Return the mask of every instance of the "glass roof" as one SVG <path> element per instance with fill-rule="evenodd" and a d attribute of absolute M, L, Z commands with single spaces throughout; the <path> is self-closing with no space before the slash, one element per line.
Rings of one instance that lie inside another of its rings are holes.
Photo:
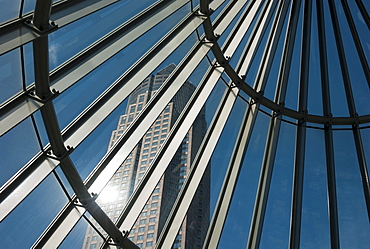
<path fill-rule="evenodd" d="M 0 248 L 250 248 L 367 248 L 370 243 L 370 188 L 369 184 L 370 136 L 370 72 L 369 68 L 370 46 L 370 3 L 365 1 L 302 1 L 220 0 L 134 1 L 128 0 L 60 1 L 22 0 L 18 1 L 1 1 L 0 20 L 0 201 Z"/>

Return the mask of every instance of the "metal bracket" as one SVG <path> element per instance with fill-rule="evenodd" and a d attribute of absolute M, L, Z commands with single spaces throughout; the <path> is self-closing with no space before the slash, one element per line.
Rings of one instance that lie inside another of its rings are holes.
<path fill-rule="evenodd" d="M 62 161 L 71 154 L 74 150 L 75 149 L 71 146 L 67 146 L 66 149 L 65 153 L 61 155 L 57 155 L 53 154 L 52 149 L 51 151 L 51 147 L 46 153 L 47 157 L 60 161 Z"/>
<path fill-rule="evenodd" d="M 40 28 L 35 26 L 33 23 L 31 17 L 30 19 L 26 19 L 24 22 L 24 24 L 32 30 L 41 35 L 44 34 L 48 34 L 58 29 L 58 25 L 53 21 L 50 21 L 48 27 L 45 28 L 41 27 Z"/>
<path fill-rule="evenodd" d="M 264 94 L 264 91 L 260 91 L 257 93 L 258 95 L 257 97 L 252 99 L 250 104 L 252 105 L 257 103 L 260 102 L 260 101 L 262 98 Z"/>
<path fill-rule="evenodd" d="M 53 88 L 48 96 L 44 96 L 40 98 L 40 97 L 35 94 L 35 90 L 34 88 L 29 91 L 28 91 L 27 95 L 31 98 L 39 102 L 44 104 L 51 101 L 56 98 L 60 94 L 58 90 L 54 89 Z"/>
<path fill-rule="evenodd" d="M 198 16 L 208 17 L 216 11 L 211 8 L 209 8 L 207 13 L 204 13 L 200 12 L 200 10 L 199 9 L 195 11 L 194 12 L 195 15 Z"/>
<path fill-rule="evenodd" d="M 360 121 L 359 123 L 359 118 L 358 113 L 353 113 L 353 115 L 352 115 L 354 119 L 354 122 L 353 127 L 359 127 Z"/>

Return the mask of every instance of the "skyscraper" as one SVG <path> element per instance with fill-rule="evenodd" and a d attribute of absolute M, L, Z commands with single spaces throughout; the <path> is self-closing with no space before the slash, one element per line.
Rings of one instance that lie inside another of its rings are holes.
<path fill-rule="evenodd" d="M 131 153 L 121 165 L 97 201 L 102 208 L 113 221 L 117 220 L 120 213 L 135 188 L 141 180 L 164 140 L 194 91 L 195 87 L 191 82 L 186 81 L 178 92 L 163 111 Z M 129 238 L 141 248 L 154 248 L 157 239 L 165 223 L 179 192 L 206 131 L 205 110 L 203 109 L 186 135 L 167 169 L 151 195 L 130 233 Z M 207 231 L 209 220 L 209 201 L 210 173 L 208 169 L 203 178 L 202 184 L 198 188 L 192 204 L 185 218 L 172 248 L 201 248 Z M 144 106 L 162 85 L 176 66 L 171 64 L 144 80 L 140 86 L 130 95 L 125 113 L 119 117 L 117 129 L 112 132 L 109 147 L 112 147 L 140 112 Z M 95 230 L 87 229 L 83 245 L 84 249 L 98 248 L 102 242 Z"/>

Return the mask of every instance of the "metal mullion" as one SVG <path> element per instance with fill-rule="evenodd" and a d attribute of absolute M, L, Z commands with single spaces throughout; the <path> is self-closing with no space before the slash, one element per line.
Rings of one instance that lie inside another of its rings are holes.
<path fill-rule="evenodd" d="M 241 58 L 241 61 L 247 61 L 240 64 L 240 68 L 238 68 L 240 74 L 246 74 L 248 71 L 257 52 L 270 21 L 274 13 L 275 8 L 278 2 L 279 1 L 270 1 L 269 4 L 265 3 L 265 5 L 261 11 L 261 13 L 247 43 L 245 47 L 244 52 Z"/>
<path fill-rule="evenodd" d="M 238 95 L 239 89 L 227 87 L 224 96 L 220 103 L 216 113 L 204 138 L 202 144 L 190 169 L 191 169 L 187 177 L 174 205 L 158 240 L 155 248 L 170 248 L 174 241 L 180 227 L 198 187 L 204 173 L 209 165 L 209 162 L 229 116 Z M 213 246 L 208 248 L 214 248 Z M 190 116 L 189 112 L 188 116 Z"/>
<path fill-rule="evenodd" d="M 333 142 L 332 125 L 329 123 L 324 126 L 326 160 L 327 180 L 328 202 L 329 216 L 331 249 L 340 249 L 339 235 L 338 218 L 337 202 L 336 187 L 336 181 L 334 159 L 334 149 Z M 321 0 L 316 0 L 317 16 L 318 31 L 318 35 L 321 75 L 322 88 L 323 110 L 324 115 L 330 117 L 331 113 L 330 92 L 328 71 L 326 42 L 324 16 L 323 4 Z"/>
<path fill-rule="evenodd" d="M 341 0 L 342 5 L 346 16 L 349 27 L 351 31 L 352 35 L 357 51 L 363 70 L 364 73 L 369 87 L 370 87 L 370 71 L 362 45 L 356 29 L 356 27 L 348 5 L 347 1 Z"/>
<path fill-rule="evenodd" d="M 278 46 L 285 20 L 289 7 L 289 1 L 281 1 L 277 11 L 277 13 L 269 35 L 263 55 L 261 63 L 258 70 L 258 74 L 256 78 L 256 82 L 254 84 L 254 89 L 259 92 L 265 89 L 270 72 L 274 58 L 275 58 L 276 52 Z"/>
<path fill-rule="evenodd" d="M 189 22 L 184 30 L 180 32 L 178 31 L 175 38 L 174 38 L 166 45 L 159 45 L 161 52 L 154 57 L 153 57 L 147 62 L 142 58 L 146 64 L 143 65 L 139 63 L 135 64 L 124 77 L 120 77 L 119 81 L 123 84 L 127 79 L 128 81 L 122 88 L 117 90 L 112 87 L 105 93 L 110 99 L 104 101 L 100 101 L 104 104 L 99 104 L 99 102 L 95 101 L 93 106 L 84 112 L 82 116 L 77 118 L 73 123 L 69 125 L 63 133 L 63 138 L 65 139 L 65 143 L 76 148 L 87 136 L 93 130 L 108 116 L 111 111 L 126 98 L 122 96 L 128 96 L 130 92 L 144 80 L 148 71 L 154 70 L 172 51 L 176 49 L 177 45 L 183 42 L 187 36 L 193 32 L 196 26 L 200 24 L 203 17 L 196 17 L 194 22 Z M 29 184 L 23 185 L 18 185 L 23 181 L 28 178 L 31 173 L 32 175 L 32 170 L 28 170 L 17 176 L 17 184 L 14 180 L 9 189 L 9 193 L 4 198 L 10 198 L 10 202 L 16 205 L 14 197 L 18 196 L 18 203 L 22 201 L 27 194 L 33 190 Z M 37 182 L 41 182 L 41 176 L 46 177 L 54 167 L 50 167 L 49 172 L 43 171 L 43 174 L 38 174 L 35 180 Z M 27 166 L 27 169 L 31 169 L 36 170 L 39 164 L 32 164 Z M 11 191 L 16 191 L 22 193 L 22 195 L 17 195 L 9 196 Z M 150 58 L 151 53 L 150 52 L 145 56 Z M 46 152 L 50 146 L 44 148 Z M 130 75 L 130 72 L 135 74 L 134 76 Z M 141 69 L 137 69 L 137 67 L 141 67 Z M 91 112 L 87 113 L 89 109 Z M 38 186 L 35 184 L 31 186 Z"/>
<path fill-rule="evenodd" d="M 352 125 L 354 140 L 356 146 L 356 150 L 358 157 L 359 168 L 363 187 L 364 196 L 367 208 L 368 216 L 370 221 L 370 194 L 369 181 L 364 153 L 362 146 L 362 142 L 358 126 L 357 115 L 351 84 L 344 48 L 339 25 L 338 20 L 336 9 L 334 2 L 330 0 L 329 5 L 330 11 L 334 32 L 337 48 L 341 69 L 346 95 L 348 107 L 350 112 L 350 115 L 355 118 L 354 122 Z"/>
<path fill-rule="evenodd" d="M 262 231 L 270 186 L 275 158 L 279 134 L 280 132 L 281 122 L 280 113 L 275 113 L 271 118 L 268 136 L 265 149 L 263 163 L 261 169 L 260 178 L 257 191 L 249 236 L 247 247 L 249 249 L 259 248 Z M 293 1 L 291 7 L 288 25 L 281 64 L 280 63 L 280 68 L 275 100 L 279 104 L 283 104 L 285 99 L 289 73 L 291 64 L 293 49 L 297 26 L 300 6 L 301 1 Z"/>
<path fill-rule="evenodd" d="M 273 167 L 275 159 L 277 147 L 281 124 L 281 119 L 277 116 L 272 116 L 270 122 L 268 136 L 265 149 L 263 163 L 261 169 L 260 179 L 258 185 L 255 202 L 249 234 L 247 246 L 246 248 L 251 249 L 255 249 L 259 248 L 260 241 L 262 232 L 262 228 L 267 204 L 267 200 L 272 176 Z"/>
<path fill-rule="evenodd" d="M 305 152 L 306 137 L 306 119 L 297 120 L 296 142 L 294 164 L 293 185 L 291 210 L 290 233 L 289 247 L 292 249 L 299 248 L 300 246 L 301 223 L 302 215 L 303 183 L 304 179 Z M 300 71 L 300 80 L 298 106 L 298 112 L 307 113 L 308 93 L 309 66 L 310 62 L 310 51 L 311 31 L 312 9 L 312 0 L 306 0 L 304 3 L 302 37 Z"/>
<path fill-rule="evenodd" d="M 242 7 L 244 8 L 243 14 L 242 12 L 236 23 L 223 44 L 221 46 L 221 51 L 223 51 L 226 57 L 230 57 L 230 56 L 227 50 L 231 50 L 232 52 L 231 53 L 236 50 L 245 34 L 252 24 L 262 6 L 262 1 L 256 1 L 258 2 L 251 1 L 249 2 L 248 2 L 246 7 Z M 261 19 L 261 15 L 260 14 L 259 19 Z M 266 3 L 265 6 L 264 11 L 266 8 Z M 244 32 L 240 32 L 241 29 Z M 216 30 L 213 32 L 217 32 Z"/>
<path fill-rule="evenodd" d="M 51 86 L 56 89 L 61 93 L 68 89 L 78 81 L 132 42 L 133 41 L 163 20 L 185 4 L 188 0 L 175 1 L 177 2 L 162 3 L 156 7 L 145 12 L 148 16 L 142 14 L 133 18 L 93 44 L 52 71 L 50 75 Z M 41 102 L 36 101 L 28 96 L 28 92 L 24 92 L 16 95 L 12 101 L 1 108 L 1 118 L 0 134 L 4 134 L 20 122 L 36 111 L 47 102 L 51 102 L 51 99 Z M 40 40 L 47 40 L 47 35 L 34 41 L 39 44 Z M 33 84 L 27 87 L 27 91 L 32 90 Z M 44 61 L 39 62 L 44 64 Z M 122 36 L 117 38 L 120 34 Z M 35 63 L 36 66 L 40 64 Z"/>

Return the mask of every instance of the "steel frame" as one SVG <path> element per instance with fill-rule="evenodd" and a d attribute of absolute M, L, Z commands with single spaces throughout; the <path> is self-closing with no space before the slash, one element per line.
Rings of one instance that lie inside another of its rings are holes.
<path fill-rule="evenodd" d="M 170 248 L 185 216 L 240 91 L 246 93 L 250 97 L 223 184 L 203 248 L 216 248 L 220 239 L 258 112 L 261 105 L 271 110 L 271 118 L 248 240 L 247 248 L 259 248 L 282 119 L 284 115 L 296 120 L 296 139 L 289 248 L 299 248 L 301 223 L 306 134 L 307 122 L 323 125 L 325 140 L 331 248 L 340 248 L 333 138 L 333 125 L 350 125 L 352 129 L 368 216 L 370 221 L 370 186 L 364 149 L 360 132 L 360 124 L 370 123 L 370 114 L 361 116 L 357 115 L 337 11 L 338 3 L 329 0 L 330 15 L 350 114 L 350 117 L 333 117 L 331 112 L 323 2 L 316 0 L 318 39 L 324 116 L 309 114 L 307 108 L 312 13 L 312 1 L 269 1 L 264 3 L 260 0 L 230 1 L 212 24 L 211 15 L 224 1 L 201 0 L 199 5 L 123 74 L 62 131 L 59 126 L 52 100 L 183 6 L 190 0 L 171 1 L 167 0 L 159 1 L 149 7 L 50 72 L 49 67 L 48 35 L 58 29 L 98 10 L 113 4 L 118 0 L 62 1 L 52 4 L 52 0 L 37 0 L 34 12 L 0 25 L 0 56 L 29 42 L 33 43 L 35 82 L 0 106 L 0 136 L 5 134 L 35 112 L 40 111 L 50 143 L 44 148 L 0 189 L 1 210 L 0 221 L 4 220 L 59 164 L 75 194 L 35 243 L 32 248 L 57 248 L 87 210 L 108 234 L 101 248 L 112 247 L 111 238 L 115 245 L 124 248 L 139 248 L 126 238 L 126 233 L 132 227 L 146 202 L 176 151 L 222 74 L 226 73 L 231 80 L 196 157 L 186 180 L 157 243 L 156 248 Z M 99 194 L 116 170 L 183 84 L 211 49 L 216 61 L 210 67 L 152 163 L 115 223 L 104 212 L 95 201 L 94 194 Z M 131 125 L 85 180 L 81 178 L 69 156 L 130 94 L 133 90 L 202 24 L 205 34 L 193 47 Z M 298 110 L 284 107 L 301 2 L 304 9 L 301 51 Z M 290 11 L 274 101 L 265 97 L 264 92 L 289 7 Z M 342 5 L 365 77 L 370 87 L 370 73 L 367 60 L 347 2 L 341 0 Z M 247 84 L 243 76 L 249 69 L 273 16 L 271 28 L 253 88 Z M 260 14 L 236 68 L 232 68 L 228 61 L 238 47 L 260 9 Z M 245 10 L 223 45 L 218 44 L 218 36 L 224 32 L 245 5 Z M 355 1 L 368 27 L 370 26 L 367 12 L 361 0 Z"/>

